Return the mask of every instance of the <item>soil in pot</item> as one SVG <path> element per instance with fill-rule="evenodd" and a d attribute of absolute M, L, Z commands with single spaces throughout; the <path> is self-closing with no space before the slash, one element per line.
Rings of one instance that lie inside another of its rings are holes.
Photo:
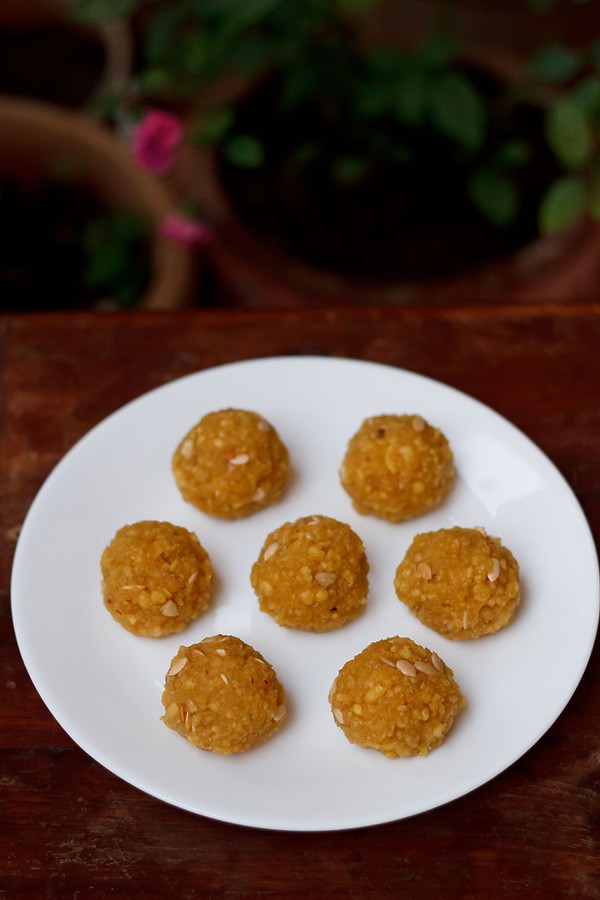
<path fill-rule="evenodd" d="M 36 27 L 3 27 L 0 31 L 0 92 L 60 104 L 69 108 L 79 108 L 88 100 L 99 81 L 105 66 L 105 49 L 95 32 L 66 22 L 39 23 Z"/>
<path fill-rule="evenodd" d="M 149 226 L 145 221 L 128 213 L 109 211 L 85 188 L 75 183 L 48 180 L 39 184 L 25 186 L 13 178 L 0 179 L 0 311 L 22 312 L 85 308 L 108 302 L 113 305 L 131 306 L 141 297 L 149 282 L 150 273 L 148 240 Z"/>
<path fill-rule="evenodd" d="M 219 170 L 233 209 L 255 234 L 259 234 L 274 248 L 325 271 L 340 272 L 367 284 L 445 278 L 506 257 L 537 237 L 537 211 L 541 197 L 559 170 L 545 143 L 542 111 L 523 104 L 512 107 L 510 114 L 495 117 L 480 156 L 488 155 L 500 143 L 516 139 L 529 147 L 529 157 L 512 174 L 521 195 L 520 213 L 512 226 L 494 226 L 468 198 L 467 184 L 472 171 L 472 160 L 438 132 L 426 126 L 409 130 L 394 122 L 383 122 L 404 152 L 402 163 L 383 159 L 359 178 L 345 182 L 332 180 L 331 173 L 340 157 L 360 154 L 364 138 L 359 126 L 352 135 L 353 143 L 341 142 L 340 133 L 348 133 L 335 118 L 328 122 L 315 107 L 304 106 L 283 117 L 272 114 L 282 106 L 275 99 L 280 88 L 276 80 L 265 81 L 238 106 L 233 136 L 256 135 L 264 150 L 264 162 L 252 168 L 234 165 L 222 150 L 219 155 Z M 470 71 L 490 104 L 501 104 L 500 85 L 486 73 Z M 312 161 L 298 166 L 297 146 L 320 149 Z"/>

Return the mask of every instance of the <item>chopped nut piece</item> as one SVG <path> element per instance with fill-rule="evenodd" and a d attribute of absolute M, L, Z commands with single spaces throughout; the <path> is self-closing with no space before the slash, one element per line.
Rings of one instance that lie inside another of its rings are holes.
<path fill-rule="evenodd" d="M 161 607 L 161 613 L 165 616 L 169 617 L 173 617 L 177 616 L 179 611 L 177 606 L 173 600 L 167 600 Z"/>
<path fill-rule="evenodd" d="M 193 440 L 189 439 L 185 440 L 181 446 L 181 454 L 185 459 L 189 460 L 193 457 L 194 453 L 194 445 Z"/>
<path fill-rule="evenodd" d="M 444 664 L 440 657 L 434 651 L 431 655 L 431 660 L 433 665 L 438 672 L 444 672 Z"/>
<path fill-rule="evenodd" d="M 384 462 L 386 467 L 390 472 L 395 474 L 398 471 L 395 459 L 396 454 L 393 447 L 389 447 L 386 451 L 384 457 Z"/>
<path fill-rule="evenodd" d="M 280 704 L 273 715 L 273 721 L 278 722 L 283 719 L 286 714 L 286 708 L 284 704 Z"/>
<path fill-rule="evenodd" d="M 246 453 L 241 453 L 229 460 L 230 464 L 235 465 L 243 465 L 249 462 L 250 456 Z"/>
<path fill-rule="evenodd" d="M 335 573 L 327 572 L 320 572 L 315 575 L 315 579 L 321 586 L 326 588 L 331 587 L 335 583 L 337 579 L 337 575 Z"/>
<path fill-rule="evenodd" d="M 266 561 L 270 559 L 277 551 L 279 548 L 279 544 L 276 540 L 268 545 L 263 554 L 263 560 Z"/>
<path fill-rule="evenodd" d="M 496 558 L 492 558 L 492 567 L 491 572 L 487 572 L 487 576 L 490 582 L 495 582 L 498 578 L 500 574 L 501 568 L 500 561 Z"/>
<path fill-rule="evenodd" d="M 167 677 L 171 677 L 177 675 L 187 665 L 188 661 L 188 657 L 182 657 L 175 660 L 167 673 Z"/>
<path fill-rule="evenodd" d="M 426 662 L 419 661 L 415 661 L 414 666 L 417 670 L 425 674 L 433 675 L 437 672 L 434 666 Z"/>
<path fill-rule="evenodd" d="M 417 567 L 417 573 L 422 579 L 426 581 L 430 581 L 433 576 L 431 568 L 428 564 L 424 562 L 420 562 Z"/>
<path fill-rule="evenodd" d="M 396 668 L 400 671 L 405 675 L 409 677 L 416 677 L 416 669 L 414 665 L 409 661 L 404 659 L 400 659 L 396 661 Z"/>

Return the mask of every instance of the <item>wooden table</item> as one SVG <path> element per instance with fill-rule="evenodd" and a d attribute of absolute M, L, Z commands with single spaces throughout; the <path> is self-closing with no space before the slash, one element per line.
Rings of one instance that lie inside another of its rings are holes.
<path fill-rule="evenodd" d="M 436 810 L 390 824 L 337 833 L 284 833 L 245 828 L 190 815 L 141 793 L 102 768 L 68 738 L 39 699 L 20 660 L 11 625 L 9 598 L 10 564 L 19 527 L 33 497 L 52 467 L 84 432 L 123 403 L 160 384 L 205 367 L 263 355 L 322 354 L 376 361 L 424 373 L 465 391 L 507 416 L 549 455 L 576 492 L 598 542 L 600 535 L 600 305 L 577 308 L 496 308 L 271 312 L 197 311 L 178 314 L 58 314 L 0 319 L 2 374 L 2 532 L 0 632 L 0 895 L 8 897 L 156 897 L 257 898 L 477 898 L 600 898 L 600 660 L 596 651 L 572 700 L 542 739 L 508 770 L 469 795 Z"/>

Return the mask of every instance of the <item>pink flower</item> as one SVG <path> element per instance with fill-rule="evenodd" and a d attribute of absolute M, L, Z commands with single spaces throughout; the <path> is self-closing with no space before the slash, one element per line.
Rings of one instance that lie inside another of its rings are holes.
<path fill-rule="evenodd" d="M 183 137 L 183 127 L 179 119 L 173 114 L 158 110 L 150 110 L 133 133 L 133 151 L 136 162 L 142 167 L 154 173 L 159 174 L 166 172 L 172 165 L 175 152 Z"/>
<path fill-rule="evenodd" d="M 196 243 L 206 245 L 212 241 L 213 236 L 213 232 L 210 226 L 202 222 L 190 219 L 183 215 L 178 213 L 169 213 L 161 223 L 159 231 L 160 235 L 174 240 L 181 245 L 191 245 Z"/>

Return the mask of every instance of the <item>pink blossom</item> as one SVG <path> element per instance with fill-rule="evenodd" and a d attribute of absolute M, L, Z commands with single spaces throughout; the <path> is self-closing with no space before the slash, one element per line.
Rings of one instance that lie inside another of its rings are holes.
<path fill-rule="evenodd" d="M 160 226 L 159 232 L 161 236 L 169 238 L 174 240 L 181 245 L 191 245 L 196 243 L 206 245 L 210 243 L 213 237 L 213 232 L 210 226 L 205 223 L 191 219 L 179 213 L 170 213 L 165 217 Z"/>
<path fill-rule="evenodd" d="M 159 174 L 166 172 L 172 165 L 175 152 L 183 137 L 183 127 L 178 117 L 170 113 L 158 110 L 150 110 L 133 133 L 133 151 L 136 162 L 142 167 L 154 173 Z"/>

